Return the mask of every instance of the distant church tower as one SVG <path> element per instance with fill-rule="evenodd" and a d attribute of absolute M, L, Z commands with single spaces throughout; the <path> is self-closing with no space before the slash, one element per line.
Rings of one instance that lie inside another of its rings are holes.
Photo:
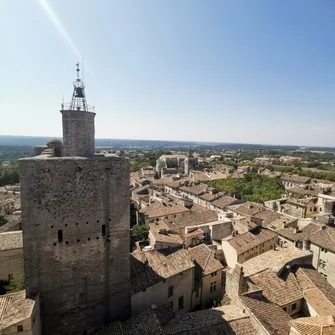
<path fill-rule="evenodd" d="M 40 292 L 43 335 L 76 334 L 89 334 L 93 331 L 116 319 L 126 317 L 129 311 L 130 266 L 129 261 L 130 240 L 129 231 L 129 164 L 127 159 L 119 157 L 94 157 L 94 114 L 86 102 L 84 85 L 79 76 L 79 64 L 71 103 L 66 106 L 62 103 L 63 133 L 64 145 L 58 140 L 50 140 L 45 148 L 36 148 L 36 157 L 20 159 L 20 172 L 25 273 L 25 283 L 28 298 Z"/>

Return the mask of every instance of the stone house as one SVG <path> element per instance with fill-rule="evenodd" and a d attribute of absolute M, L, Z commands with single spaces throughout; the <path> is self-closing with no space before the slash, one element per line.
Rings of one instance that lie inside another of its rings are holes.
<path fill-rule="evenodd" d="M 203 209 L 199 212 L 191 210 L 187 216 L 173 218 L 175 219 L 164 220 L 164 222 L 167 227 L 169 232 L 180 235 L 182 238 L 186 247 L 196 245 L 202 242 L 211 244 L 215 240 L 221 241 L 223 238 L 228 236 L 232 233 L 233 229 L 231 221 L 227 218 L 223 218 L 218 220 L 216 212 L 208 209 Z"/>
<path fill-rule="evenodd" d="M 306 177 L 290 174 L 284 173 L 280 176 L 280 180 L 281 182 L 285 188 L 286 189 L 291 187 L 296 188 L 309 183 L 312 180 L 308 177 Z"/>
<path fill-rule="evenodd" d="M 279 239 L 283 243 L 294 243 L 295 247 L 299 249 L 310 250 L 313 255 L 313 265 L 319 272 L 323 276 L 327 279 L 329 283 L 335 287 L 335 242 L 334 244 L 335 236 L 335 228 L 327 225 L 322 225 L 312 222 L 301 229 L 297 228 L 285 228 L 278 231 Z"/>
<path fill-rule="evenodd" d="M 10 232 L 0 233 L 0 280 L 6 281 L 11 279 L 15 277 L 23 277 L 24 273 L 24 265 L 23 248 L 22 231 L 14 231 Z"/>
<path fill-rule="evenodd" d="M 175 154 L 177 155 L 163 155 L 158 158 L 156 162 L 156 171 L 159 178 L 163 177 L 166 174 L 182 174 L 189 175 L 190 169 L 198 165 L 198 158 L 190 155 L 186 156 L 186 155 Z"/>
<path fill-rule="evenodd" d="M 218 212 L 227 210 L 227 207 L 231 205 L 234 205 L 240 203 L 240 200 L 237 199 L 229 196 L 221 196 L 221 197 L 210 202 L 209 208 Z"/>
<path fill-rule="evenodd" d="M 297 218 L 303 218 L 310 217 L 314 214 L 316 210 L 316 205 L 317 199 L 318 198 L 314 197 L 312 198 L 296 199 L 292 198 L 288 199 L 281 207 L 281 212 L 293 216 Z"/>
<path fill-rule="evenodd" d="M 229 206 L 228 209 L 238 214 L 239 215 L 243 216 L 248 220 L 250 221 L 252 216 L 253 216 L 262 210 L 263 210 L 267 209 L 262 205 L 257 203 L 251 202 L 244 202 L 246 203 L 238 204 L 234 204 Z"/>
<path fill-rule="evenodd" d="M 188 214 L 190 209 L 188 208 L 180 202 L 169 199 L 164 197 L 164 198 L 152 200 L 149 204 L 139 210 L 139 218 L 140 222 L 144 224 L 148 228 L 150 223 L 155 223 L 153 222 L 163 220 L 170 219 L 174 219 L 178 217 L 184 217 Z"/>
<path fill-rule="evenodd" d="M 335 212 L 335 197 L 330 195 L 322 194 L 318 194 L 316 205 L 316 209 L 315 211 L 320 214 L 334 214 Z"/>
<path fill-rule="evenodd" d="M 335 290 L 315 269 L 308 265 L 294 265 L 291 267 L 286 267 L 281 273 L 277 275 L 270 270 L 266 269 L 247 278 L 244 275 L 243 268 L 238 264 L 235 269 L 231 269 L 227 274 L 227 293 L 234 305 L 245 310 L 246 314 L 251 316 L 252 323 L 256 328 L 258 334 L 276 334 L 289 335 L 291 327 L 291 317 L 302 316 L 310 317 L 321 316 L 319 317 L 333 316 L 335 312 Z"/>
<path fill-rule="evenodd" d="M 149 203 L 150 199 L 150 185 L 146 185 L 138 187 L 137 187 L 132 190 L 131 195 L 131 199 L 137 204 L 138 208 L 141 208 L 142 204 L 142 203 L 147 204 Z"/>
<path fill-rule="evenodd" d="M 219 198 L 222 194 L 220 193 L 214 188 L 205 184 L 195 182 L 197 183 L 191 183 L 188 185 L 183 186 L 179 187 L 179 192 L 180 196 L 185 197 L 192 200 L 195 204 L 205 207 L 209 207 L 211 202 Z"/>
<path fill-rule="evenodd" d="M 289 323 L 291 319 L 289 315 L 283 311 L 283 309 L 271 302 L 266 300 L 261 294 L 261 291 L 255 287 L 249 287 L 245 281 L 243 269 L 239 264 L 233 269 L 232 269 L 227 272 L 226 288 L 227 295 L 230 299 L 233 305 L 243 310 L 245 314 L 251 318 L 251 322 L 258 335 L 267 335 L 271 334 L 282 335 L 288 335 L 290 327 Z"/>
<path fill-rule="evenodd" d="M 234 236 L 230 236 L 222 240 L 222 245 L 221 245 L 227 265 L 231 268 L 235 267 L 236 263 L 242 263 L 250 259 L 267 251 L 274 249 L 276 245 L 277 241 L 277 235 L 275 232 L 265 229 L 259 229 L 251 232 L 247 232 L 243 234 Z"/>
<path fill-rule="evenodd" d="M 189 252 L 185 249 L 171 249 L 141 251 L 137 250 L 131 253 L 130 259 L 131 267 L 131 284 L 132 290 L 130 299 L 131 303 L 131 315 L 134 316 L 139 314 L 153 305 L 168 305 L 172 308 L 174 312 L 180 314 L 188 312 L 192 309 L 192 298 L 194 275 L 194 264 L 190 257 Z"/>
<path fill-rule="evenodd" d="M 222 274 L 224 266 L 222 265 L 220 261 L 215 258 L 215 252 L 206 245 L 202 244 L 188 249 L 191 258 L 195 264 L 195 283 L 192 302 L 193 308 L 200 306 L 203 308 L 209 308 L 213 306 L 214 299 L 218 303 L 222 298 L 222 292 L 221 288 L 222 284 Z"/>
<path fill-rule="evenodd" d="M 0 335 L 18 335 L 22 334 L 29 335 L 41 335 L 40 303 L 39 294 L 34 298 L 27 298 L 25 290 L 14 293 L 0 296 Z"/>
<path fill-rule="evenodd" d="M 174 234 L 170 232 L 169 231 L 168 226 L 163 222 L 157 222 L 150 224 L 149 237 L 150 245 L 152 249 L 156 249 L 157 250 L 169 248 L 181 247 L 185 244 L 182 238 L 179 234 Z"/>
<path fill-rule="evenodd" d="M 3 217 L 0 217 L 0 233 L 2 233 L 12 231 L 16 231 L 21 230 L 21 213 L 22 212 L 18 211 L 16 212 L 15 212 L 11 215 L 7 215 Z"/>

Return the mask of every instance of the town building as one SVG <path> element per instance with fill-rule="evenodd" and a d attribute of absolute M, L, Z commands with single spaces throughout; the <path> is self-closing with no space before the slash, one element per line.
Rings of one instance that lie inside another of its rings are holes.
<path fill-rule="evenodd" d="M 24 290 L 18 292 L 0 296 L 0 335 L 18 335 L 22 334 L 29 335 L 41 335 L 41 325 L 40 312 L 39 295 L 29 298 L 26 297 L 26 291 Z"/>
<path fill-rule="evenodd" d="M 294 243 L 295 247 L 301 249 L 310 250 L 313 255 L 313 266 L 319 271 L 321 275 L 325 277 L 331 285 L 335 286 L 335 228 L 327 225 L 321 225 L 315 222 L 311 222 L 303 228 L 289 228 L 291 227 L 284 228 L 278 231 L 278 239 L 284 243 Z"/>
<path fill-rule="evenodd" d="M 191 258 L 195 264 L 195 284 L 192 302 L 193 308 L 199 307 L 203 308 L 209 308 L 221 301 L 223 296 L 223 292 L 222 287 L 224 283 L 222 283 L 223 275 L 223 266 L 220 261 L 215 258 L 215 251 L 211 249 L 205 244 L 201 244 L 199 245 L 188 249 Z"/>
<path fill-rule="evenodd" d="M 127 317 L 129 313 L 130 268 L 129 253 L 130 246 L 129 189 L 129 164 L 127 158 L 95 156 L 94 135 L 94 109 L 87 105 L 85 94 L 85 87 L 79 76 L 79 67 L 77 63 L 77 78 L 74 83 L 72 100 L 70 104 L 62 104 L 63 142 L 56 139 L 49 141 L 46 149 L 37 150 L 35 157 L 19 159 L 21 190 L 23 242 L 25 282 L 27 297 L 31 298 L 40 294 L 42 330 L 42 334 L 82 334 L 89 333 L 114 320 Z"/>
<path fill-rule="evenodd" d="M 192 297 L 194 277 L 194 265 L 187 250 L 183 249 L 170 248 L 162 250 L 136 250 L 131 253 L 130 261 L 131 267 L 131 315 L 135 316 L 143 312 L 153 305 L 168 305 L 176 313 L 181 314 L 192 310 Z"/>
<path fill-rule="evenodd" d="M 234 234 L 222 240 L 222 248 L 227 265 L 231 268 L 235 267 L 237 263 L 241 264 L 248 260 L 265 252 L 274 249 L 276 245 L 277 241 L 277 235 L 275 232 L 265 229 L 257 229 L 243 234 L 234 236 Z"/>
<path fill-rule="evenodd" d="M 163 155 L 157 159 L 156 164 L 156 168 L 157 176 L 160 178 L 167 174 L 180 174 L 189 175 L 191 168 L 198 166 L 198 161 L 197 157 L 193 157 L 190 152 L 188 155 Z"/>
<path fill-rule="evenodd" d="M 0 233 L 0 281 L 8 281 L 14 278 L 22 279 L 24 274 L 23 252 L 22 231 L 13 231 L 11 232 Z"/>
<path fill-rule="evenodd" d="M 335 290 L 314 268 L 309 265 L 300 265 L 286 266 L 284 270 L 278 275 L 267 269 L 245 278 L 243 269 L 239 264 L 235 268 L 227 272 L 227 293 L 234 305 L 245 310 L 246 315 L 250 315 L 252 323 L 256 329 L 258 334 L 279 334 L 286 335 L 290 334 L 292 318 L 305 316 L 308 323 L 308 317 L 320 317 L 325 318 L 329 316 L 333 318 L 335 314 Z"/>
<path fill-rule="evenodd" d="M 285 189 L 290 188 L 297 188 L 307 184 L 312 180 L 308 177 L 307 177 L 291 174 L 283 173 L 282 175 L 281 173 L 280 180 L 281 182 L 285 188 Z"/>

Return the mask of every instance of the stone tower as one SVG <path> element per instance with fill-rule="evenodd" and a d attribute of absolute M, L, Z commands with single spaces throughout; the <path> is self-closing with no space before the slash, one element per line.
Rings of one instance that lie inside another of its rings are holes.
<path fill-rule="evenodd" d="M 62 105 L 61 113 L 62 113 L 63 132 L 64 152 L 64 156 L 74 156 L 93 157 L 95 150 L 95 143 L 94 145 L 95 136 L 94 119 L 96 114 L 92 112 L 93 108 L 86 103 L 85 86 L 79 76 L 79 63 L 77 63 L 77 78 L 73 85 L 74 85 L 71 103 Z"/>
<path fill-rule="evenodd" d="M 129 225 L 129 164 L 127 159 L 119 157 L 94 157 L 94 113 L 90 112 L 85 97 L 84 86 L 78 76 L 74 88 L 74 95 L 71 103 L 67 109 L 62 104 L 64 144 L 52 140 L 37 157 L 20 159 L 20 170 L 25 276 L 25 284 L 28 297 L 40 292 L 43 334 L 89 334 L 94 330 L 116 319 L 126 317 L 129 310 L 129 290 L 130 276 L 129 253 L 130 248 Z"/>

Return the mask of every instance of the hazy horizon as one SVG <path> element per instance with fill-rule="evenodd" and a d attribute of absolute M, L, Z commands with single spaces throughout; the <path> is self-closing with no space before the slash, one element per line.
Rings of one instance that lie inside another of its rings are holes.
<path fill-rule="evenodd" d="M 335 3 L 330 1 L 270 1 L 266 0 L 242 1 L 164 1 L 144 0 L 140 2 L 128 0 L 103 0 L 96 2 L 85 0 L 60 1 L 50 0 L 3 0 L 0 5 L 2 52 L 0 56 L 2 75 L 0 86 L 2 101 L 2 133 L 6 135 L 23 136 L 61 137 L 62 131 L 61 115 L 59 111 L 63 93 L 65 101 L 70 101 L 75 74 L 75 63 L 84 57 L 84 77 L 88 103 L 96 106 L 96 138 L 177 141 L 334 147 L 333 133 L 335 97 Z"/>

